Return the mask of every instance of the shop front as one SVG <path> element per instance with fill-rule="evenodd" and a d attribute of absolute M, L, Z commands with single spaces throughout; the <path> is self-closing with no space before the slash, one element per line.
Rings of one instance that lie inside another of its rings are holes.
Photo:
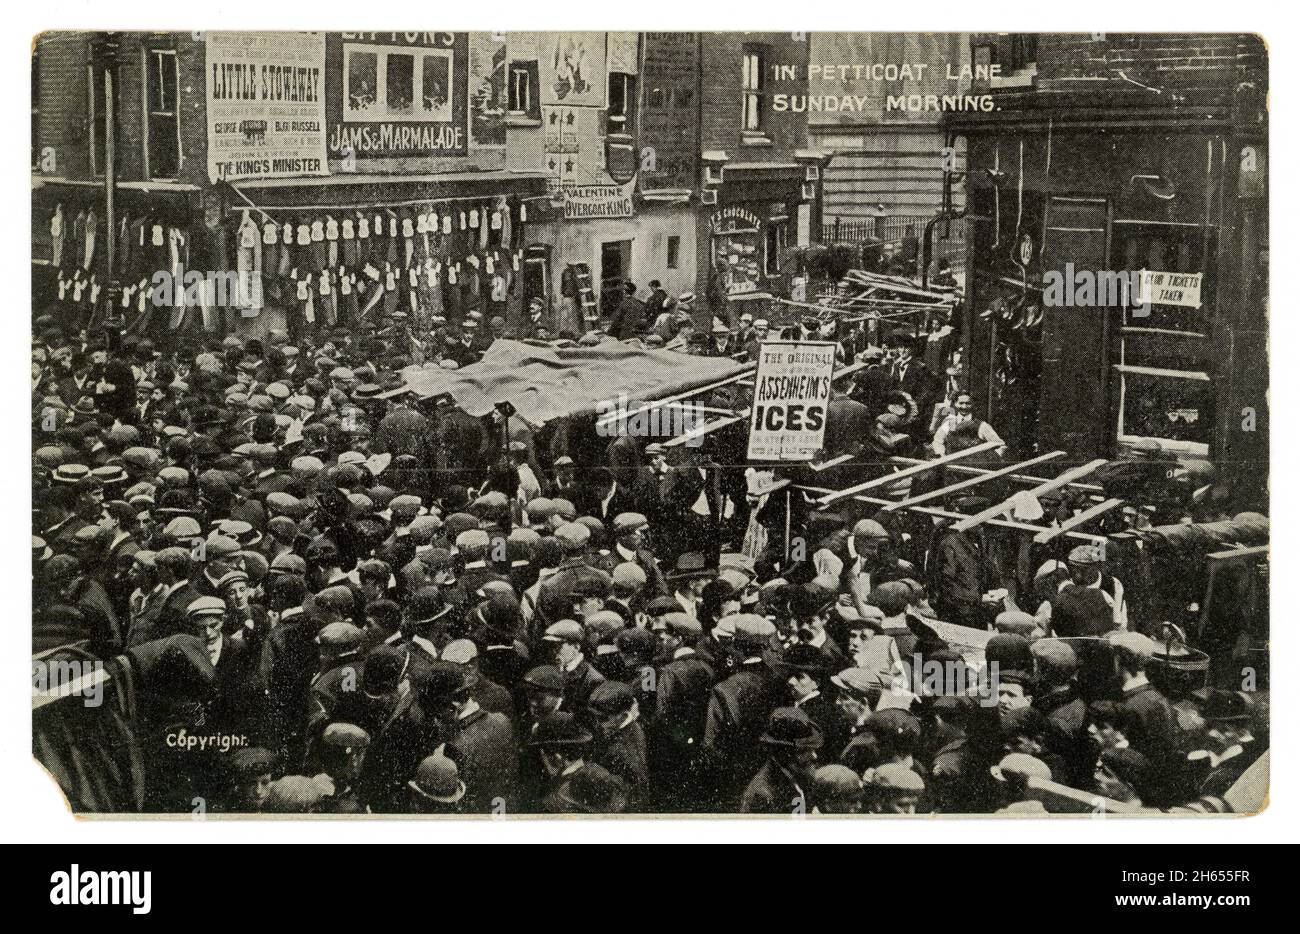
<path fill-rule="evenodd" d="M 1266 350 L 1252 335 L 1262 333 L 1265 311 L 1257 281 L 1266 235 L 1250 219 L 1244 152 L 1254 157 L 1259 146 L 1228 133 L 1149 128 L 1141 132 L 1095 128 L 1062 132 L 1044 131 L 967 137 L 972 166 L 967 189 L 976 220 L 970 258 L 973 271 L 967 313 L 969 379 L 990 420 L 1022 450 L 1059 448 L 1080 456 L 1120 456 L 1135 446 L 1159 449 L 1170 457 L 1224 460 L 1245 454 L 1243 413 L 1264 409 Z M 1233 241 L 1255 246 L 1234 251 Z"/>
<path fill-rule="evenodd" d="M 802 166 L 761 167 L 726 166 L 724 183 L 709 192 L 716 195 L 716 204 L 700 211 L 700 277 L 711 304 L 727 303 L 705 309 L 715 314 L 725 313 L 730 326 L 748 309 L 757 316 L 783 315 L 770 301 L 773 297 L 789 297 L 792 277 L 797 273 L 794 248 L 810 243 L 813 200 Z"/>

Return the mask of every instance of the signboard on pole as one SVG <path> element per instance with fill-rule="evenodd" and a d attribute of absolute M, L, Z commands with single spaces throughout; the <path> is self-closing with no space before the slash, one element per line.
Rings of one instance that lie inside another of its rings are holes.
<path fill-rule="evenodd" d="M 206 103 L 209 177 L 212 181 L 328 174 L 325 152 L 325 92 L 324 69 L 325 45 L 323 33 L 281 32 L 206 32 Z"/>
<path fill-rule="evenodd" d="M 761 344 L 751 417 L 747 457 L 752 460 L 773 461 L 811 461 L 823 446 L 834 368 L 836 343 L 828 342 L 773 341 Z"/>

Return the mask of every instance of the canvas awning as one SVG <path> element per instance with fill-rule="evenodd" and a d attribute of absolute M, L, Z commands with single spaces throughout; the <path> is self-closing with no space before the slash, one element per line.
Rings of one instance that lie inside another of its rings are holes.
<path fill-rule="evenodd" d="M 454 371 L 431 364 L 402 369 L 404 385 L 383 395 L 392 396 L 410 392 L 425 399 L 447 394 L 468 415 L 479 417 L 489 414 L 498 402 L 510 401 L 520 417 L 537 426 L 557 418 L 578 414 L 608 411 L 622 399 L 630 412 L 641 404 L 709 385 L 753 368 L 730 359 L 694 356 L 663 350 L 646 350 L 610 341 L 594 347 L 559 348 L 511 340 L 496 340 L 478 363 Z"/>

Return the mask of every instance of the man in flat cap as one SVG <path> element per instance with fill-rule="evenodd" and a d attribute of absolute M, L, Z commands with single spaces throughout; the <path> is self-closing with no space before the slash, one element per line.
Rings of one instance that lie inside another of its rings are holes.
<path fill-rule="evenodd" d="M 565 799 L 572 798 L 570 787 L 576 776 L 588 769 L 600 768 L 589 763 L 587 757 L 594 735 L 574 714 L 559 710 L 545 717 L 535 724 L 527 740 L 527 746 L 537 753 L 543 769 L 543 784 L 540 790 L 540 810 L 546 813 L 569 813 L 573 808 Z"/>
<path fill-rule="evenodd" d="M 776 628 L 768 619 L 754 614 L 737 614 L 735 621 L 735 642 L 742 659 L 738 670 L 713 688 L 706 716 L 703 744 L 710 758 L 710 767 L 714 772 L 720 797 L 715 803 L 719 808 L 731 808 L 748 781 L 755 775 L 763 760 L 763 750 L 758 741 L 771 713 L 780 703 L 784 686 L 770 669 L 763 654 L 770 648 Z"/>
<path fill-rule="evenodd" d="M 654 596 L 668 593 L 668 586 L 654 553 L 646 547 L 649 530 L 649 522 L 646 516 L 639 512 L 626 512 L 615 515 L 613 520 L 614 552 L 618 563 L 634 563 L 640 567 L 645 576 L 643 596 L 646 601 Z"/>
<path fill-rule="evenodd" d="M 572 620 L 560 619 L 545 630 L 542 641 L 552 654 L 555 666 L 560 672 L 563 684 L 563 699 L 562 709 L 577 714 L 585 713 L 591 692 L 606 679 L 586 660 L 583 650 L 585 634 L 582 625 Z"/>
<path fill-rule="evenodd" d="M 795 708 L 784 707 L 773 710 L 758 740 L 767 753 L 767 758 L 745 787 L 738 806 L 741 813 L 773 814 L 806 814 L 812 807 L 810 796 L 819 750 L 824 742 L 821 731 L 811 719 Z"/>
<path fill-rule="evenodd" d="M 1064 762 L 1063 782 L 1074 787 L 1085 787 L 1092 771 L 1096 751 L 1088 735 L 1088 713 L 1086 701 L 1081 697 L 1076 680 L 1079 664 L 1077 655 L 1069 643 L 1058 639 L 1037 639 L 1030 647 L 1035 666 L 1037 685 L 1033 697 L 1033 706 L 1047 717 L 1048 727 L 1047 741 L 1049 750 Z"/>
<path fill-rule="evenodd" d="M 1113 653 L 1115 673 L 1122 696 L 1120 706 L 1127 719 L 1125 733 L 1132 748 L 1144 754 L 1156 768 L 1165 768 L 1174 753 L 1177 727 L 1172 708 L 1167 698 L 1148 680 L 1146 669 L 1156 649 L 1155 643 L 1143 634 L 1126 631 L 1113 631 L 1106 637 Z"/>
<path fill-rule="evenodd" d="M 643 809 L 649 794 L 649 772 L 647 742 L 640 718 L 639 706 L 632 690 L 626 683 L 608 680 L 597 685 L 588 698 L 588 706 L 595 739 L 591 753 L 591 762 L 602 766 L 625 783 L 628 795 L 630 812 Z"/>
<path fill-rule="evenodd" d="M 318 759 L 316 764 L 322 774 L 329 777 L 334 791 L 321 803 L 320 808 L 321 813 L 344 814 L 368 813 L 358 798 L 357 785 L 367 750 L 371 740 L 367 731 L 352 723 L 336 722 L 325 727 L 316 751 Z"/>

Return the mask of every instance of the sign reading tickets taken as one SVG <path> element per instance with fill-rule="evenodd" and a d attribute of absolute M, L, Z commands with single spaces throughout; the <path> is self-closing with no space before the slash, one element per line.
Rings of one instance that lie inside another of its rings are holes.
<path fill-rule="evenodd" d="M 752 460 L 771 461 L 811 461 L 823 446 L 834 369 L 836 345 L 832 342 L 764 342 L 760 348 L 751 417 L 747 457 Z"/>
<path fill-rule="evenodd" d="M 309 32 L 209 32 L 205 33 L 208 172 L 211 181 L 327 174 L 325 127 L 324 33 Z"/>
<path fill-rule="evenodd" d="M 1140 270 L 1137 303 L 1197 308 L 1201 307 L 1201 295 L 1202 273 L 1182 273 L 1163 271 Z"/>

